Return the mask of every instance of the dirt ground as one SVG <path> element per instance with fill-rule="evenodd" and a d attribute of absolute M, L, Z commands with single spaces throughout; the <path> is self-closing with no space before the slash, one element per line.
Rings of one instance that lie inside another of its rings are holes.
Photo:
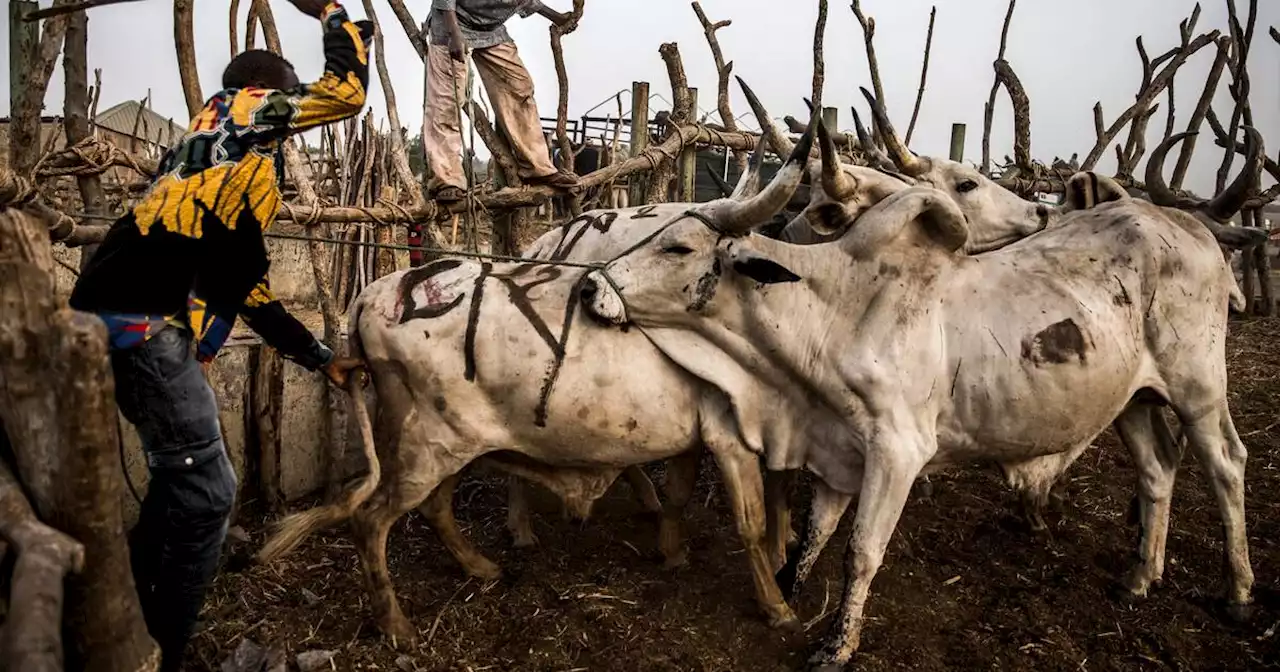
<path fill-rule="evenodd" d="M 1124 604 L 1109 592 L 1132 559 L 1138 530 L 1125 522 L 1135 479 L 1127 454 L 1110 431 L 1067 473 L 1065 505 L 1050 518 L 1051 540 L 1033 536 L 1015 514 L 1013 495 L 993 468 L 978 468 L 936 479 L 932 500 L 912 496 L 873 588 L 861 650 L 854 659 L 859 669 L 1214 670 L 1280 670 L 1280 380 L 1280 319 L 1233 322 L 1228 356 L 1234 418 L 1249 449 L 1247 516 L 1257 606 L 1251 623 L 1232 626 L 1216 597 L 1221 589 L 1221 536 L 1216 507 L 1191 456 L 1185 460 L 1174 498 L 1165 584 L 1142 603 Z M 787 642 L 765 624 L 754 606 L 748 569 L 713 465 L 704 462 L 697 494 L 686 518 L 691 563 L 681 570 L 666 571 L 656 559 L 656 519 L 642 512 L 624 483 L 616 485 L 586 524 L 564 520 L 549 495 L 537 500 L 539 548 L 514 551 L 504 530 L 505 488 L 499 477 L 470 479 L 459 488 L 455 503 L 463 528 L 507 573 L 490 586 L 467 579 L 416 512 L 400 522 L 390 536 L 391 571 L 403 606 L 422 634 L 418 650 L 402 655 L 381 641 L 374 630 L 354 551 L 344 528 L 313 539 L 280 564 L 247 568 L 239 548 L 212 590 L 204 625 L 194 644 L 191 669 L 215 669 L 244 639 L 284 649 L 291 664 L 298 652 L 334 650 L 333 669 L 390 670 L 684 671 L 802 669 L 809 648 Z M 823 633 L 842 586 L 841 551 L 849 530 L 846 520 L 796 605 L 812 648 Z M 262 516 L 245 515 L 252 551 L 262 540 Z M 798 488 L 798 525 L 808 497 Z"/>

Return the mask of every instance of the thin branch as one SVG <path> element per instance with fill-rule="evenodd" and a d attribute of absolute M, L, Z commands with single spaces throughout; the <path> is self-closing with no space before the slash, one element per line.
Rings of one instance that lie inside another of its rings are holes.
<path fill-rule="evenodd" d="M 1093 111 L 1095 130 L 1095 139 L 1099 139 L 1103 137 L 1105 133 L 1105 126 L 1103 106 L 1099 100 L 1094 106 Z"/>
<path fill-rule="evenodd" d="M 696 116 L 689 90 L 687 77 L 677 43 L 664 43 L 659 47 L 659 52 L 666 65 L 672 89 L 673 108 L 670 115 L 670 129 L 675 132 L 680 132 L 680 126 L 695 120 Z M 669 185 L 674 176 L 675 154 L 669 159 L 665 158 L 655 165 L 651 174 L 646 199 L 649 203 L 667 202 Z"/>
<path fill-rule="evenodd" d="M 982 147 L 982 156 L 981 173 L 990 174 L 991 160 L 991 134 L 994 117 L 994 110 L 996 99 L 1001 83 L 998 79 L 993 84 L 984 111 L 984 121 Z M 1010 1 L 1002 27 L 1000 45 L 996 62 L 1003 61 L 1007 46 L 1007 40 L 1010 26 L 1017 0 Z"/>
<path fill-rule="evenodd" d="M 868 65 L 874 93 L 877 100 L 888 114 L 887 101 L 884 92 L 874 46 L 875 22 L 874 17 L 865 17 L 861 9 L 860 0 L 852 0 L 852 9 L 862 29 L 867 55 Z M 876 140 L 878 146 L 882 145 L 880 130 L 877 123 L 874 127 Z"/>
<path fill-rule="evenodd" d="M 1031 116 L 1029 99 L 1019 79 L 1009 63 L 1004 60 L 999 60 L 994 64 L 997 83 L 1005 88 L 1009 96 L 1013 110 L 1015 135 L 1014 141 L 1015 165 L 1027 174 L 1034 173 L 1031 156 Z"/>
<path fill-rule="evenodd" d="M 403 0 L 387 0 L 418 55 L 425 63 L 427 54 L 427 45 L 420 28 L 412 15 L 406 8 Z"/>
<path fill-rule="evenodd" d="M 567 134 L 567 124 L 569 85 L 565 63 L 562 42 L 563 36 L 575 31 L 583 14 L 585 0 L 573 0 L 573 9 L 565 24 L 553 24 L 550 28 L 550 42 L 558 82 L 559 92 L 556 122 L 556 134 L 561 160 L 561 169 L 568 173 L 574 173 L 574 152 Z"/>
<path fill-rule="evenodd" d="M 384 96 L 388 118 L 392 129 L 391 142 L 392 166 L 398 178 L 408 191 L 411 204 L 415 207 L 421 205 L 423 198 L 422 191 L 418 186 L 409 164 L 406 146 L 399 115 L 397 102 L 393 84 L 386 62 L 384 36 L 372 0 L 362 0 L 366 15 L 373 24 L 375 31 L 375 62 Z"/>
<path fill-rule="evenodd" d="M 915 130 L 924 95 L 930 58 L 932 41 L 936 16 L 936 5 L 931 9 L 919 86 L 917 96 L 910 121 L 907 129 L 904 142 L 909 147 Z"/>
<path fill-rule="evenodd" d="M 1231 44 L 1230 39 L 1224 36 L 1217 40 L 1218 51 L 1208 76 L 1201 96 L 1196 105 L 1186 128 L 1187 132 L 1198 133 L 1207 113 L 1211 111 L 1211 105 L 1228 61 Z M 1181 189 L 1195 148 L 1197 137 L 1193 134 L 1183 142 L 1170 184 L 1175 191 Z"/>
<path fill-rule="evenodd" d="M 812 103 L 817 113 L 821 114 L 822 104 L 822 97 L 825 75 L 824 52 L 825 34 L 828 12 L 828 0 L 820 0 L 818 17 L 816 22 L 813 43 L 813 55 L 814 61 L 812 79 Z"/>

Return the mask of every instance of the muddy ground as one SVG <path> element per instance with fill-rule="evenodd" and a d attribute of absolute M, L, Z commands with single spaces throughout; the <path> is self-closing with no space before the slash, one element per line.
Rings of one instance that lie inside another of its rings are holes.
<path fill-rule="evenodd" d="M 1110 589 L 1130 563 L 1138 531 L 1125 522 L 1135 479 L 1127 454 L 1110 431 L 1068 472 L 1066 504 L 1050 518 L 1051 540 L 1033 536 L 1015 514 L 1013 496 L 994 469 L 978 468 L 937 479 L 932 500 L 912 497 L 874 584 L 857 667 L 862 669 L 1211 670 L 1280 669 L 1280 333 L 1280 320 L 1233 322 L 1229 353 L 1233 415 L 1249 449 L 1247 511 L 1257 607 L 1251 623 L 1238 627 L 1226 619 L 1219 600 L 1222 539 L 1216 508 L 1193 457 L 1185 459 L 1174 498 L 1165 584 L 1143 603 L 1127 605 L 1110 597 Z M 535 670 L 540 671 L 801 670 L 807 652 L 768 628 L 755 609 L 747 565 L 713 466 L 707 462 L 687 518 L 691 563 L 681 570 L 666 571 L 656 559 L 656 519 L 642 512 L 624 482 L 616 485 L 586 524 L 564 520 L 550 496 L 540 497 L 535 528 L 542 544 L 533 550 L 513 551 L 504 528 L 505 488 L 499 478 L 470 479 L 460 486 L 455 503 L 463 528 L 507 573 L 490 586 L 466 578 L 416 512 L 400 522 L 390 536 L 391 571 L 406 611 L 423 634 L 418 649 L 405 656 L 381 641 L 373 627 L 353 548 L 342 528 L 312 540 L 280 564 L 249 568 L 234 558 L 214 586 L 190 669 L 215 669 L 244 639 L 282 648 L 291 662 L 300 651 L 335 650 L 332 667 L 345 670 Z M 841 550 L 849 531 L 847 521 L 821 561 L 797 607 L 809 627 L 810 646 L 822 635 L 842 585 Z M 251 550 L 261 543 L 263 517 L 245 514 Z M 799 509 L 807 509 L 807 496 L 798 489 Z"/>

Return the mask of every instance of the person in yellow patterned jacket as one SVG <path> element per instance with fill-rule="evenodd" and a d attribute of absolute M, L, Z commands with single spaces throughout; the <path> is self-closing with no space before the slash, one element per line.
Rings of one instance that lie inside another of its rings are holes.
<path fill-rule="evenodd" d="M 278 215 L 283 170 L 280 145 L 290 135 L 360 114 L 366 98 L 369 50 L 374 30 L 368 21 L 352 22 L 341 5 L 323 0 L 289 0 L 299 10 L 322 21 L 326 71 L 318 81 L 302 85 L 289 62 L 267 51 L 248 51 L 235 57 L 223 72 L 223 90 L 211 97 L 180 141 L 166 153 L 152 188 L 132 211 L 115 222 L 76 284 L 70 302 L 73 308 L 97 314 L 107 324 L 117 401 L 123 415 L 139 430 L 151 477 L 138 522 L 130 534 L 131 563 L 148 629 L 162 650 L 162 670 L 180 670 L 185 647 L 197 621 L 206 590 L 216 572 L 238 484 L 221 438 L 216 399 L 200 368 L 215 357 L 239 315 L 270 346 L 309 370 L 321 370 L 338 386 L 360 362 L 338 357 L 273 298 L 267 282 L 268 260 L 263 232 Z"/>

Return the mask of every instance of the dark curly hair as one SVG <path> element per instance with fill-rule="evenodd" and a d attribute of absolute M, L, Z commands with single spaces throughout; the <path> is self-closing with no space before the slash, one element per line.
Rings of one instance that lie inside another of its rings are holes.
<path fill-rule="evenodd" d="M 265 50 L 250 50 L 241 53 L 232 59 L 222 74 L 222 85 L 224 89 L 237 89 L 253 86 L 275 89 L 286 89 L 298 85 L 298 79 L 292 65 L 285 58 Z"/>

